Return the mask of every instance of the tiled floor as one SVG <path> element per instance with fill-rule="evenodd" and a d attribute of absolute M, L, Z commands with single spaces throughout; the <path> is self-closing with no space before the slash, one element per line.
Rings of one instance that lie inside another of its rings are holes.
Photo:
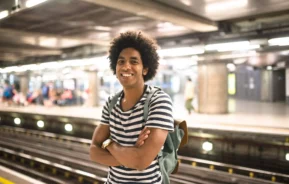
<path fill-rule="evenodd" d="M 270 103 L 246 101 L 230 99 L 229 102 L 229 114 L 213 115 L 193 113 L 189 116 L 184 107 L 184 103 L 181 96 L 174 98 L 174 117 L 180 119 L 186 119 L 189 127 L 208 129 L 215 129 L 233 131 L 258 132 L 261 133 L 289 135 L 289 106 L 284 103 Z M 0 106 L 0 111 L 13 111 L 54 115 L 78 117 L 100 119 L 101 115 L 102 107 L 96 107 L 92 108 L 84 107 L 45 107 L 41 106 L 17 107 L 6 107 L 8 106 Z"/>

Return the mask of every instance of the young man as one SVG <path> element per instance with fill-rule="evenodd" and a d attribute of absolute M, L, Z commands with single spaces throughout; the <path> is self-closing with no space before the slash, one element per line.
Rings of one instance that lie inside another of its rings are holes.
<path fill-rule="evenodd" d="M 106 184 L 136 183 L 160 184 L 162 179 L 157 156 L 161 149 L 165 141 L 169 131 L 173 131 L 172 103 L 170 97 L 162 91 L 156 92 L 152 97 L 149 104 L 149 109 L 147 121 L 145 123 L 143 115 L 144 103 L 148 94 L 154 88 L 144 83 L 155 76 L 159 63 L 158 64 L 159 57 L 157 53 L 157 46 L 153 40 L 144 35 L 140 32 L 126 32 L 113 40 L 109 52 L 110 66 L 123 88 L 122 92 L 116 104 L 112 109 L 109 115 L 109 106 L 111 102 L 110 97 L 103 109 L 101 123 L 95 130 L 90 149 L 90 156 L 93 161 L 110 167 Z"/>

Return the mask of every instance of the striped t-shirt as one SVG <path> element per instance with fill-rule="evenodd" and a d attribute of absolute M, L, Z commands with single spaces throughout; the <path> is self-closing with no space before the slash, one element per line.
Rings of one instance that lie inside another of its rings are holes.
<path fill-rule="evenodd" d="M 113 108 L 109 116 L 109 105 L 111 101 L 111 98 L 109 98 L 104 107 L 102 112 L 102 116 L 101 123 L 105 124 L 110 126 L 110 134 L 112 139 L 116 142 L 123 146 L 134 146 L 142 129 L 145 127 L 157 128 L 172 131 L 174 130 L 173 125 L 172 106 L 172 102 L 169 96 L 165 92 L 161 91 L 156 92 L 151 98 L 149 105 L 149 109 L 147 121 L 145 123 L 143 116 L 144 103 L 145 103 L 148 94 L 153 87 L 145 85 L 145 91 L 140 100 L 130 110 L 123 112 L 120 106 L 120 101 L 123 96 L 123 92 L 120 96 L 116 104 Z M 136 183 L 149 184 L 161 184 L 162 179 L 160 169 L 158 163 L 157 156 L 150 165 L 149 167 L 142 171 L 137 171 L 139 170 L 123 167 L 125 166 L 110 167 L 106 184 L 132 184 Z"/>

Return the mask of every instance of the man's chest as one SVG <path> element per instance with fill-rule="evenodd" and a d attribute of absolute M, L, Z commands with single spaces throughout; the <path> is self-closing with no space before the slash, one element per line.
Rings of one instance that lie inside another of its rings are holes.
<path fill-rule="evenodd" d="M 112 132 L 124 134 L 135 135 L 139 135 L 140 131 L 144 128 L 145 124 L 144 118 L 143 115 L 143 108 L 140 107 L 140 108 L 135 109 L 130 111 L 130 112 L 121 113 L 117 113 L 119 111 L 114 111 L 117 112 L 110 115 L 110 122 L 109 122 Z"/>

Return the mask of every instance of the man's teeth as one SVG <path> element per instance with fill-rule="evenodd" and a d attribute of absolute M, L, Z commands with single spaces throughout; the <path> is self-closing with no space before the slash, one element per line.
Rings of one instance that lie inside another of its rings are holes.
<path fill-rule="evenodd" d="M 132 74 L 121 74 L 126 77 L 132 76 Z"/>

